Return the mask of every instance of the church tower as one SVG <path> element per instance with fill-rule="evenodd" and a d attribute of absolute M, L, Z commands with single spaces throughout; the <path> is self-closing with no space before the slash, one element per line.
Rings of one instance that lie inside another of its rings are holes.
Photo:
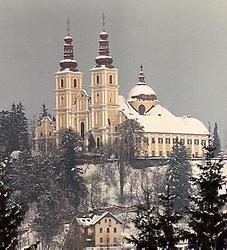
<path fill-rule="evenodd" d="M 73 128 L 76 132 L 80 133 L 83 138 L 85 134 L 88 130 L 88 97 L 87 93 L 83 89 L 83 73 L 80 72 L 77 67 L 77 63 L 74 58 L 73 43 L 73 39 L 70 34 L 69 19 L 67 21 L 67 35 L 64 39 L 64 59 L 60 61 L 60 67 L 59 71 L 55 73 L 55 81 L 56 103 L 56 130 L 58 131 L 62 129 L 69 128 Z M 81 110 L 80 116 L 76 112 L 79 110 Z"/>
<path fill-rule="evenodd" d="M 100 33 L 99 46 L 99 55 L 95 58 L 96 65 L 90 70 L 91 74 L 91 131 L 95 137 L 97 148 L 102 144 L 106 144 L 109 143 L 108 138 L 111 138 L 110 134 L 115 131 L 117 125 L 119 104 L 118 103 L 118 69 L 113 66 L 113 59 L 110 54 L 109 45 L 108 34 L 105 29 L 105 19 L 103 14 L 102 32 Z"/>

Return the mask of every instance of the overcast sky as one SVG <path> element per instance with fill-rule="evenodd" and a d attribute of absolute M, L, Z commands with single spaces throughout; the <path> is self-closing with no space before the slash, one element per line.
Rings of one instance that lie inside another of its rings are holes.
<path fill-rule="evenodd" d="M 140 64 L 143 64 L 147 83 L 154 89 L 162 105 L 166 107 L 175 114 L 180 116 L 190 114 L 200 119 L 205 123 L 217 121 L 223 145 L 227 145 L 227 4 L 227 0 L 107 0 L 0 0 L 0 108 L 8 108 L 13 101 L 21 101 L 25 105 L 28 116 L 39 113 L 40 107 L 44 101 L 52 113 L 54 108 L 54 78 L 53 73 L 59 69 L 59 62 L 63 56 L 63 40 L 66 33 L 66 20 L 69 16 L 71 23 L 71 32 L 74 39 L 74 48 L 80 71 L 84 72 L 85 87 L 89 93 L 89 71 L 95 64 L 94 59 L 98 52 L 98 37 L 101 30 L 101 16 L 104 11 L 106 15 L 106 24 L 110 39 L 110 46 L 115 65 L 119 70 L 119 77 L 120 91 L 126 98 L 130 89 L 136 84 Z"/>

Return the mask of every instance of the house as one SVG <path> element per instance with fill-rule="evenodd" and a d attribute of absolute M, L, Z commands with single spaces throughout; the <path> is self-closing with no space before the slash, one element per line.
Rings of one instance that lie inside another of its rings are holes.
<path fill-rule="evenodd" d="M 88 217 L 76 218 L 78 224 L 80 229 L 80 237 L 84 242 L 83 246 L 88 247 L 106 247 L 121 246 L 122 241 L 123 223 L 123 222 L 110 212 L 106 212 L 100 215 L 95 215 L 91 217 Z"/>

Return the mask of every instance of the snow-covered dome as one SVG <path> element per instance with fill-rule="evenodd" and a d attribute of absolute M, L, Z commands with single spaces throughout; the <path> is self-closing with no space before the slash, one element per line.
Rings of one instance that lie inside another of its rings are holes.
<path fill-rule="evenodd" d="M 156 94 L 152 88 L 146 84 L 142 84 L 139 82 L 136 86 L 131 89 L 128 95 L 128 101 L 135 100 L 133 99 L 141 100 L 146 101 L 144 100 L 151 101 L 157 100 Z"/>
<path fill-rule="evenodd" d="M 136 86 L 131 89 L 129 93 L 127 101 L 140 115 L 143 115 L 147 113 L 151 108 L 155 106 L 157 102 L 157 98 L 156 94 L 152 88 L 146 84 L 142 66 L 141 64 L 141 68 L 139 77 L 139 81 Z"/>

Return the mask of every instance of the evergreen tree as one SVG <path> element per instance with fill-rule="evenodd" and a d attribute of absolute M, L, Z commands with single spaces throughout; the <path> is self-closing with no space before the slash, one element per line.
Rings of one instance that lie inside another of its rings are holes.
<path fill-rule="evenodd" d="M 131 235 L 131 237 L 126 239 L 130 242 L 134 244 L 140 249 L 155 250 L 159 247 L 162 249 L 167 249 L 171 250 L 176 249 L 175 244 L 179 241 L 180 237 L 180 233 L 177 224 L 181 218 L 178 214 L 174 212 L 174 202 L 175 196 L 172 191 L 168 182 L 165 189 L 159 196 L 160 207 L 158 208 L 154 206 L 150 203 L 146 203 L 138 207 L 137 216 L 133 221 L 138 231 L 137 236 Z"/>
<path fill-rule="evenodd" d="M 41 109 L 41 111 L 40 118 L 42 118 L 50 115 L 48 113 L 48 108 L 46 107 L 45 103 L 43 103 Z"/>
<path fill-rule="evenodd" d="M 153 208 L 155 207 L 149 206 L 150 207 L 139 205 L 141 206 L 138 206 L 137 214 L 136 218 L 132 220 L 137 230 L 137 235 L 132 235 L 128 238 L 126 238 L 129 243 L 132 243 L 137 246 L 137 249 L 156 250 L 158 249 L 158 243 L 160 226 L 158 218 L 158 214 L 157 209 Z"/>
<path fill-rule="evenodd" d="M 224 176 L 222 176 L 223 167 L 223 163 L 222 159 L 214 160 L 215 154 L 215 146 L 210 142 L 208 146 L 205 149 L 205 158 L 203 163 L 198 165 L 200 171 L 197 177 L 192 178 L 193 183 L 196 189 L 194 192 L 195 194 L 191 195 L 191 205 L 189 211 L 190 219 L 189 226 L 195 233 L 189 233 L 188 238 L 196 243 L 198 247 L 205 250 L 216 249 L 219 243 L 223 238 L 227 231 L 227 213 L 223 211 L 227 201 L 227 194 L 221 194 L 220 191 L 224 183 Z"/>
<path fill-rule="evenodd" d="M 187 150 L 185 146 L 177 140 L 176 141 L 176 142 L 173 146 L 171 154 L 169 159 L 168 162 L 167 177 L 170 184 L 176 197 L 174 203 L 174 210 L 178 212 L 183 212 L 184 209 L 188 206 L 189 202 L 190 189 L 190 185 L 189 181 L 191 177 L 191 165 L 189 161 L 189 158 Z"/>
<path fill-rule="evenodd" d="M 213 144 L 215 148 L 214 155 L 216 157 L 220 156 L 221 150 L 221 144 L 218 132 L 218 126 L 216 121 L 215 123 L 213 135 Z"/>
<path fill-rule="evenodd" d="M 62 186 L 67 193 L 67 196 L 70 197 L 75 207 L 78 207 L 82 198 L 85 198 L 87 191 L 84 179 L 83 179 L 80 166 L 81 162 L 81 152 L 83 144 L 81 137 L 71 129 L 66 129 L 60 132 L 60 162 L 58 171 L 61 177 L 59 180 Z"/>
<path fill-rule="evenodd" d="M 172 187 L 168 181 L 167 182 L 164 192 L 160 194 L 160 199 L 159 197 L 161 207 L 158 216 L 160 227 L 159 237 L 158 241 L 159 245 L 162 249 L 166 249 L 171 250 L 176 249 L 175 245 L 179 242 L 180 238 L 180 231 L 178 227 L 178 223 L 181 218 L 179 214 L 174 211 L 176 195 L 174 193 Z"/>
<path fill-rule="evenodd" d="M 20 102 L 18 105 L 14 104 L 12 106 L 10 110 L 4 110 L 0 111 L 0 149 L 2 149 L 2 159 L 4 159 L 10 155 L 13 151 L 17 150 L 21 150 L 29 148 L 28 131 L 28 122 L 25 114 L 23 105 Z"/>
<path fill-rule="evenodd" d="M 5 170 L 3 168 L 0 178 L 0 248 L 1 250 L 10 249 L 15 249 L 18 242 L 17 235 L 18 237 L 17 230 L 18 228 L 21 224 L 24 218 L 25 211 L 26 210 L 19 205 L 14 202 L 11 198 L 11 190 L 5 183 L 3 171 Z M 3 165 L 4 167 L 10 163 L 6 161 Z"/>

